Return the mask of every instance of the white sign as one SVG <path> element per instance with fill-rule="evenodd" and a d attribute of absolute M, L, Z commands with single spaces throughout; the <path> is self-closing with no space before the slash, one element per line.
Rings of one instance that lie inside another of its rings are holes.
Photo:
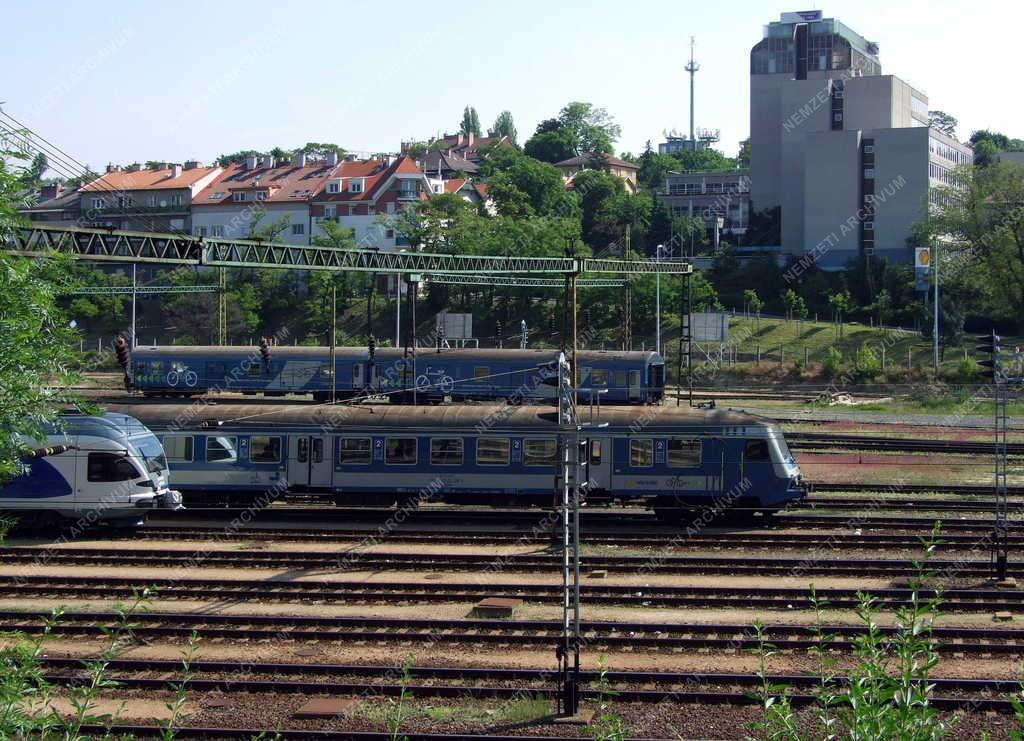
<path fill-rule="evenodd" d="M 690 314 L 690 324 L 693 341 L 728 343 L 729 320 L 728 314 L 721 312 L 702 312 Z"/>
<path fill-rule="evenodd" d="M 441 313 L 437 315 L 437 329 L 443 329 L 443 336 L 448 339 L 468 339 L 473 337 L 473 315 L 470 313 Z"/>
<path fill-rule="evenodd" d="M 823 20 L 823 12 L 820 10 L 786 12 L 781 14 L 780 23 L 803 23 L 819 21 Z"/>

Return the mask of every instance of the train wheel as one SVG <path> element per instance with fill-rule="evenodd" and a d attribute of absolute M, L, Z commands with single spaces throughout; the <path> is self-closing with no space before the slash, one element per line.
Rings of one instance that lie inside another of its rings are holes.
<path fill-rule="evenodd" d="M 656 517 L 659 521 L 665 522 L 671 524 L 681 524 L 686 519 L 687 511 L 679 508 L 655 508 L 654 510 Z"/>

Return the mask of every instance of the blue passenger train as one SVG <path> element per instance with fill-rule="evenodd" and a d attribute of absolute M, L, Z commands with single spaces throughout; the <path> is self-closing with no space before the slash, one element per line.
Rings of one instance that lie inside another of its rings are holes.
<path fill-rule="evenodd" d="M 48 426 L 46 441 L 23 440 L 33 450 L 25 456 L 23 472 L 0 487 L 0 512 L 24 523 L 49 523 L 64 520 L 79 520 L 83 525 L 98 522 L 132 523 L 140 521 L 148 510 L 158 507 L 177 507 L 181 496 L 169 488 L 169 470 L 161 443 L 147 427 L 131 416 L 109 412 L 100 417 L 73 414 L 63 415 L 58 424 Z"/>
<path fill-rule="evenodd" d="M 536 401 L 553 398 L 553 389 L 540 383 L 542 373 L 537 367 L 555 362 L 558 350 L 482 349 L 418 349 L 415 367 L 400 349 L 380 348 L 371 361 L 366 348 L 336 347 L 334 372 L 332 377 L 329 347 L 270 346 L 264 358 L 259 347 L 231 346 L 152 346 L 132 350 L 131 385 L 148 396 L 190 397 L 216 390 L 275 396 L 310 394 L 320 401 L 329 400 L 334 377 L 338 400 L 371 394 L 387 394 L 392 402 L 408 401 L 415 385 L 419 402 L 478 400 Z M 654 404 L 664 398 L 665 364 L 659 353 L 651 351 L 580 351 L 580 384 L 586 399 L 588 388 L 600 393 L 602 404 Z"/>
<path fill-rule="evenodd" d="M 555 489 L 558 444 L 556 413 L 543 407 L 478 406 L 406 407 L 383 405 L 280 406 L 220 404 L 197 407 L 183 414 L 181 404 L 142 404 L 120 408 L 146 422 L 162 440 L 176 483 L 189 503 L 250 503 L 268 492 L 320 496 L 342 504 L 391 504 L 427 491 L 434 502 L 550 505 Z M 654 407 L 642 411 L 620 407 L 599 409 L 601 426 L 587 429 L 585 436 L 589 502 L 640 502 L 666 513 L 707 506 L 773 511 L 804 495 L 800 472 L 777 425 L 770 420 L 734 411 Z"/>

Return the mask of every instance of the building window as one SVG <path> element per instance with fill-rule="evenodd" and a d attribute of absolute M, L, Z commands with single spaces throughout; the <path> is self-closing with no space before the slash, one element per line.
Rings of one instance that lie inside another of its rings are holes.
<path fill-rule="evenodd" d="M 224 237 L 224 230 L 223 225 L 213 225 L 211 228 L 213 237 Z"/>
<path fill-rule="evenodd" d="M 874 154 L 875 149 L 873 144 L 869 144 L 868 145 L 864 145 L 863 150 L 864 154 Z"/>
<path fill-rule="evenodd" d="M 875 179 L 875 168 L 865 168 L 864 171 L 864 175 L 863 175 L 865 179 Z"/>
<path fill-rule="evenodd" d="M 340 190 L 338 182 L 332 182 L 328 183 L 327 190 L 328 193 L 336 194 Z"/>
<path fill-rule="evenodd" d="M 183 196 L 180 194 L 175 194 L 171 196 L 170 201 L 171 205 L 175 206 L 179 206 L 183 205 Z"/>
<path fill-rule="evenodd" d="M 246 192 L 234 192 L 233 195 L 233 200 L 236 202 L 244 202 L 246 199 Z"/>
<path fill-rule="evenodd" d="M 353 205 L 350 205 L 349 208 L 348 212 L 350 216 L 358 215 L 357 214 L 357 206 Z"/>
<path fill-rule="evenodd" d="M 300 223 L 291 225 L 291 232 L 293 236 L 305 235 L 305 225 Z"/>
<path fill-rule="evenodd" d="M 196 236 L 204 237 L 207 236 L 208 231 L 207 227 L 203 226 L 198 226 L 194 228 L 194 232 Z"/>
<path fill-rule="evenodd" d="M 100 210 L 104 208 L 104 201 L 100 198 L 92 198 L 92 208 Z"/>
<path fill-rule="evenodd" d="M 394 238 L 395 234 L 394 229 L 389 228 L 385 230 L 385 237 L 389 239 L 390 239 Z"/>
<path fill-rule="evenodd" d="M 873 222 L 867 221 L 863 222 L 864 231 L 873 231 L 874 227 Z"/>
<path fill-rule="evenodd" d="M 330 219 L 336 217 L 336 205 L 324 206 L 324 217 Z"/>
<path fill-rule="evenodd" d="M 393 203 L 387 203 L 386 206 L 386 213 L 390 215 L 394 214 L 395 210 L 395 204 Z"/>
<path fill-rule="evenodd" d="M 157 197 L 154 195 L 149 195 L 147 198 L 147 206 L 152 208 L 157 206 Z"/>
<path fill-rule="evenodd" d="M 349 192 L 354 193 L 359 193 L 363 192 L 363 184 L 362 180 L 357 180 L 353 179 L 350 183 Z"/>
<path fill-rule="evenodd" d="M 255 194 L 255 200 L 260 201 L 266 200 L 269 194 L 265 191 L 257 191 Z"/>

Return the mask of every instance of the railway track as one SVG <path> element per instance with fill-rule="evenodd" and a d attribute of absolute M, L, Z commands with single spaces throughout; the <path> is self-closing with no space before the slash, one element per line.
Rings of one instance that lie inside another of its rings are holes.
<path fill-rule="evenodd" d="M 132 636 L 145 640 L 188 638 L 195 630 L 205 641 L 308 641 L 356 643 L 362 645 L 394 644 L 411 645 L 484 645 L 508 648 L 552 648 L 561 642 L 562 628 L 561 621 L 525 620 L 442 619 L 257 615 L 198 613 L 145 612 L 132 615 Z M 739 652 L 758 648 L 759 642 L 750 624 L 698 624 L 583 621 L 581 627 L 585 649 L 695 650 L 710 653 Z M 933 628 L 940 654 L 998 657 L 1024 656 L 1024 630 L 958 627 Z M 51 633 L 66 636 L 101 637 L 122 622 L 117 612 L 65 611 L 51 628 Z M 765 638 L 779 650 L 804 651 L 818 644 L 805 626 L 774 624 L 764 626 Z M 48 611 L 0 611 L 0 632 L 42 633 L 52 614 Z M 830 638 L 830 649 L 849 652 L 864 626 L 829 626 L 821 628 Z M 878 627 L 883 635 L 894 636 L 894 628 Z"/>
<path fill-rule="evenodd" d="M 189 692 L 258 692 L 319 694 L 362 697 L 398 696 L 403 687 L 393 681 L 402 668 L 383 666 L 206 661 L 200 660 L 190 664 Z M 668 700 L 677 702 L 740 705 L 759 702 L 749 691 L 761 686 L 762 678 L 755 674 L 634 671 L 608 671 L 603 678 L 614 687 L 616 702 L 658 703 Z M 417 698 L 517 698 L 526 693 L 555 700 L 558 692 L 556 673 L 529 669 L 483 668 L 415 667 L 410 670 L 411 683 L 406 687 Z M 991 697 L 995 694 L 1010 695 L 1019 690 L 1019 684 L 1012 680 L 937 678 L 930 680 L 939 696 L 936 706 L 947 710 L 973 706 L 979 710 L 1012 711 L 1010 701 Z M 167 677 L 181 672 L 181 661 L 116 659 L 107 663 L 108 677 L 125 689 L 156 690 L 167 689 Z M 43 657 L 40 662 L 46 681 L 66 687 L 87 679 L 80 659 Z M 814 702 L 813 691 L 820 679 L 798 674 L 767 675 L 771 684 L 788 686 L 790 699 L 801 704 Z M 598 672 L 580 671 L 581 695 L 583 699 L 598 699 L 601 693 L 593 686 L 602 678 Z M 836 685 L 847 684 L 846 677 L 837 676 Z"/>
<path fill-rule="evenodd" d="M 560 584 L 408 582 L 281 581 L 220 579 L 173 579 L 117 577 L 21 576 L 0 578 L 0 596 L 27 598 L 54 597 L 65 599 L 128 599 L 148 586 L 156 587 L 161 600 L 171 599 L 269 603 L 358 604 L 423 604 L 475 602 L 496 595 L 541 604 L 560 604 L 564 595 Z M 781 609 L 811 609 L 806 588 L 706 586 L 608 585 L 592 582 L 581 587 L 581 597 L 587 604 L 637 607 L 723 609 L 746 608 Z M 997 589 L 950 589 L 943 591 L 944 612 L 982 612 L 1018 609 L 1024 599 L 1024 591 Z M 856 589 L 819 588 L 816 593 L 834 609 L 850 609 L 860 605 Z M 912 596 L 909 588 L 880 588 L 870 590 L 880 608 L 891 609 L 908 604 Z"/>
<path fill-rule="evenodd" d="M 381 552 L 371 551 L 281 551 L 227 550 L 163 551 L 105 548 L 89 549 L 58 547 L 11 547 L 0 550 L 0 563 L 14 565 L 48 565 L 180 568 L 228 568 L 353 571 L 461 571 L 491 573 L 543 571 L 554 572 L 561 563 L 561 555 L 553 553 L 488 554 Z M 785 575 L 789 574 L 870 577 L 898 577 L 915 575 L 918 571 L 910 561 L 902 559 L 850 559 L 734 557 L 676 555 L 655 557 L 587 555 L 583 558 L 584 569 L 620 574 L 650 574 Z M 986 578 L 991 571 L 988 560 L 949 560 L 933 559 L 929 561 L 929 571 L 954 574 L 959 578 Z M 1024 562 L 1014 561 L 1008 564 L 1010 574 L 1021 573 Z"/>
<path fill-rule="evenodd" d="M 955 500 L 924 498 L 915 500 L 907 499 L 896 499 L 885 497 L 833 497 L 812 496 L 793 509 L 803 510 L 857 510 L 870 509 L 874 511 L 897 511 L 946 512 L 994 512 L 996 507 L 994 500 L 987 499 L 973 500 Z M 1008 502 L 1011 512 L 1015 509 L 1019 511 L 1024 503 L 1017 498 Z"/>
<path fill-rule="evenodd" d="M 831 434 L 789 432 L 784 435 L 791 449 L 805 451 L 832 450 L 840 449 L 858 451 L 917 452 L 952 454 L 994 454 L 994 444 L 990 441 L 972 441 L 884 436 Z M 1011 455 L 1024 455 L 1024 443 L 1008 443 L 1007 452 Z"/>
<path fill-rule="evenodd" d="M 583 545 L 592 547 L 611 546 L 642 549 L 662 547 L 692 547 L 716 549 L 835 549 L 921 548 L 921 537 L 910 534 L 866 533 L 800 533 L 777 529 L 765 532 L 747 532 L 708 528 L 697 532 L 653 532 L 640 534 L 585 533 Z M 125 540 L 212 540 L 224 542 L 271 542 L 356 543 L 368 536 L 366 530 L 291 529 L 249 528 L 228 532 L 222 528 L 210 526 L 195 526 L 188 528 L 170 528 L 146 527 L 131 535 L 120 536 Z M 388 543 L 456 544 L 483 545 L 506 544 L 528 544 L 551 545 L 552 535 L 533 535 L 528 533 L 476 532 L 398 531 L 385 536 Z M 964 533 L 944 533 L 937 550 L 974 550 L 990 547 L 984 536 Z M 1008 544 L 1013 549 L 1024 547 L 1024 536 L 1010 534 Z"/>

